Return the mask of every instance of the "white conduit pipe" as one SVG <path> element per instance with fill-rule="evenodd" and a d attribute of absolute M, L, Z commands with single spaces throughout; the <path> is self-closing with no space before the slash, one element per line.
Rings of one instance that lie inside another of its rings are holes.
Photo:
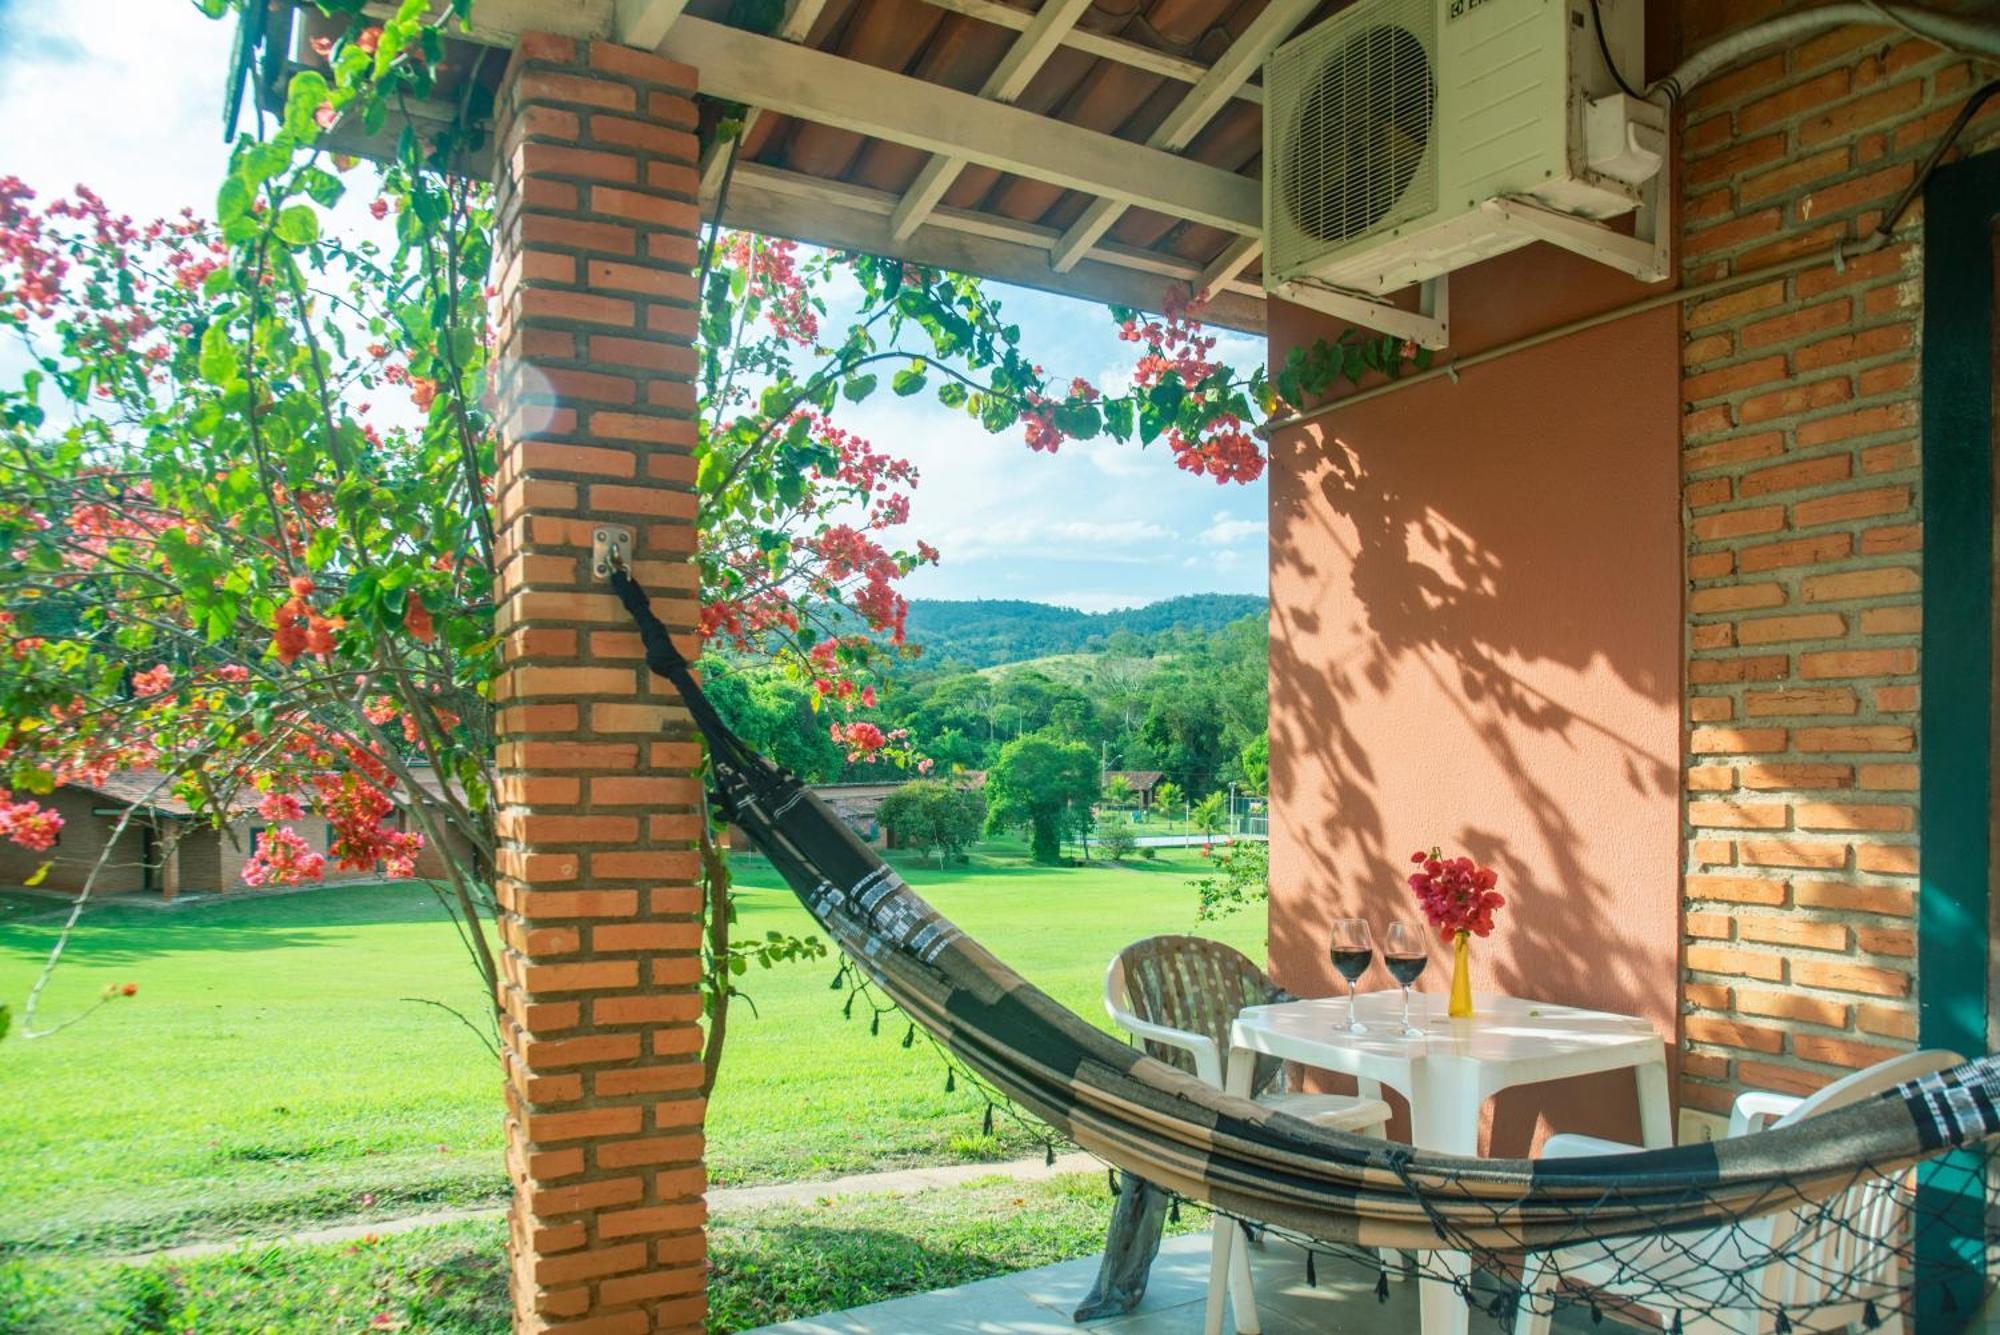
<path fill-rule="evenodd" d="M 1694 54 L 1668 75 L 1647 87 L 1648 96 L 1660 90 L 1677 99 L 1723 67 L 1765 47 L 1828 28 L 1851 24 L 1898 27 L 1958 54 L 1976 54 L 1989 59 L 2000 59 L 2000 25 L 1956 16 L 1914 6 L 1867 3 L 1863 2 L 1831 4 L 1761 22 L 1725 38 Z"/>

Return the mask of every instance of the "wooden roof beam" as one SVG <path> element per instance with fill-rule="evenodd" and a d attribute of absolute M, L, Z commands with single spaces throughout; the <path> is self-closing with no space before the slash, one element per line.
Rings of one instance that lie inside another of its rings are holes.
<path fill-rule="evenodd" d="M 979 96 L 1010 104 L 1016 101 L 1093 0 L 1046 0 L 981 87 Z M 904 195 L 891 220 L 891 233 L 900 240 L 914 234 L 968 163 L 966 159 L 935 155 L 927 163 Z"/>
<path fill-rule="evenodd" d="M 685 10 L 688 0 L 615 0 L 612 31 L 614 40 L 641 49 L 654 49 Z"/>
<path fill-rule="evenodd" d="M 1189 84 L 1199 83 L 1208 73 L 1210 67 L 1139 43 L 1084 29 L 1072 29 L 1062 39 L 1060 45 Z M 924 0 L 935 6 L 1002 27 L 1024 30 L 1037 15 L 994 0 Z M 1263 100 L 1261 87 L 1243 83 L 1231 95 L 1260 105 Z"/>
<path fill-rule="evenodd" d="M 1147 147 L 1177 152 L 1184 149 L 1258 69 L 1266 57 L 1318 6 L 1319 0 L 1272 0 L 1146 140 Z M 1053 253 L 1052 261 L 1057 271 L 1067 271 L 1113 226 L 1127 205 L 1109 198 L 1096 200 L 1068 230 Z"/>
<path fill-rule="evenodd" d="M 825 7 L 827 0 L 787 0 L 785 15 L 773 35 L 783 41 L 798 43 L 805 40 Z M 718 142 L 709 146 L 700 163 L 701 174 L 700 197 L 704 204 L 716 198 L 731 153 L 732 143 Z M 761 108 L 756 104 L 746 106 L 737 140 L 747 135 L 761 115 Z"/>
<path fill-rule="evenodd" d="M 894 238 L 888 223 L 899 196 L 749 162 L 738 162 L 724 209 L 722 225 L 829 247 L 852 249 L 1086 300 L 1159 312 L 1171 286 L 1195 284 L 1200 278 L 1199 266 L 1171 255 L 1102 243 L 1067 273 L 1059 275 L 1048 266 L 1049 249 L 1061 235 L 1056 229 L 987 214 L 939 207 L 924 226 L 908 238 Z M 1202 317 L 1207 324 L 1263 335 L 1267 303 L 1256 285 L 1230 283 L 1215 291 Z"/>
<path fill-rule="evenodd" d="M 725 98 L 756 102 L 771 110 L 967 161 L 1244 235 L 1261 233 L 1261 193 L 1257 181 L 1165 152 L 834 55 L 684 16 L 659 47 L 661 53 L 700 69 L 703 91 Z"/>

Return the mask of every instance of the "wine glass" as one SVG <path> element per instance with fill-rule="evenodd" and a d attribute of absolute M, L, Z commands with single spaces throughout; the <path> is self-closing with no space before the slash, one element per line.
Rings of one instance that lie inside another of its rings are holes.
<path fill-rule="evenodd" d="M 1374 947 L 1370 928 L 1366 920 L 1358 918 L 1341 918 L 1333 921 L 1330 954 L 1334 967 L 1347 982 L 1350 1002 L 1346 1030 L 1353 1035 L 1367 1032 L 1366 1027 L 1359 1022 L 1355 1010 L 1355 990 L 1358 979 L 1366 973 L 1373 961 Z"/>
<path fill-rule="evenodd" d="M 1384 962 L 1393 979 L 1401 986 L 1403 994 L 1402 1033 L 1403 1037 L 1422 1037 L 1424 1031 L 1413 1026 L 1410 1019 L 1410 987 L 1422 974 L 1428 962 L 1428 935 L 1415 924 L 1399 921 L 1391 923 L 1385 935 L 1384 948 Z"/>

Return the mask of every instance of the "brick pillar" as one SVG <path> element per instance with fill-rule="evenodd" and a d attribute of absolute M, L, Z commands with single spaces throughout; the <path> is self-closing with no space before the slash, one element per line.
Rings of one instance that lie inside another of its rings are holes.
<path fill-rule="evenodd" d="M 617 523 L 637 534 L 636 572 L 669 626 L 694 623 L 692 463 L 695 209 L 694 70 L 624 46 L 524 36 L 500 89 L 496 250 L 500 632 L 505 636 L 497 754 L 509 1169 L 515 1188 L 511 1235 L 517 1331 L 578 1334 L 701 1331 L 705 1318 L 703 1119 L 700 1072 L 696 745 L 671 690 L 648 675 L 626 615 L 590 569 L 593 528 Z"/>

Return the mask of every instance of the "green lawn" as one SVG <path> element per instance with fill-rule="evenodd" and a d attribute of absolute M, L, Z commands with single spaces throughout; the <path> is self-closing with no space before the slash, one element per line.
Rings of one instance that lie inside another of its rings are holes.
<path fill-rule="evenodd" d="M 138 981 L 141 990 L 54 1038 L 0 1044 L 0 1251 L 118 1250 L 502 1198 L 498 1076 L 491 1057 L 452 1015 L 402 998 L 442 1000 L 477 1015 L 480 993 L 459 942 L 426 890 L 406 884 L 221 902 L 168 912 L 120 906 L 92 911 L 45 1000 L 45 1021 L 92 999 L 107 982 Z M 980 1138 L 981 1102 L 965 1087 L 946 1095 L 943 1069 L 924 1044 L 902 1048 L 903 1025 L 889 1017 L 872 1040 L 865 1019 L 842 1022 L 830 959 L 748 977 L 757 1012 L 738 1011 L 709 1125 L 713 1176 L 727 1184 L 818 1177 L 916 1162 L 1022 1153 L 1035 1143 L 1019 1130 Z M 950 872 L 906 864 L 906 875 L 958 922 L 1063 1002 L 1099 1021 L 1103 962 L 1119 946 L 1142 935 L 1193 928 L 1193 852 L 1122 868 L 1037 869 L 1003 845 Z M 18 1002 L 57 926 L 49 900 L 0 895 L 0 997 Z M 810 930 L 809 921 L 761 860 L 743 857 L 740 931 Z M 1256 911 L 1210 929 L 1259 955 L 1264 915 Z"/>
<path fill-rule="evenodd" d="M 366 1242 L 320 1246 L 245 1248 L 222 1256 L 138 1266 L 70 1258 L 0 1259 L 0 1329 L 25 1335 L 96 1335 L 109 1332 L 198 1330 L 207 1335 L 281 1335 L 376 1329 L 468 1335 L 503 1335 L 508 1328 L 504 1225 L 496 1221 L 434 1227 Z M 899 1197 L 860 1196 L 718 1216 L 710 1225 L 710 1329 L 728 1332 L 958 1284 L 1088 1254 L 1101 1246 L 1108 1199 L 1104 1177 L 1093 1173 L 1028 1184 L 996 1180 Z M 1180 1228 L 1199 1226 L 1192 1211 Z"/>

